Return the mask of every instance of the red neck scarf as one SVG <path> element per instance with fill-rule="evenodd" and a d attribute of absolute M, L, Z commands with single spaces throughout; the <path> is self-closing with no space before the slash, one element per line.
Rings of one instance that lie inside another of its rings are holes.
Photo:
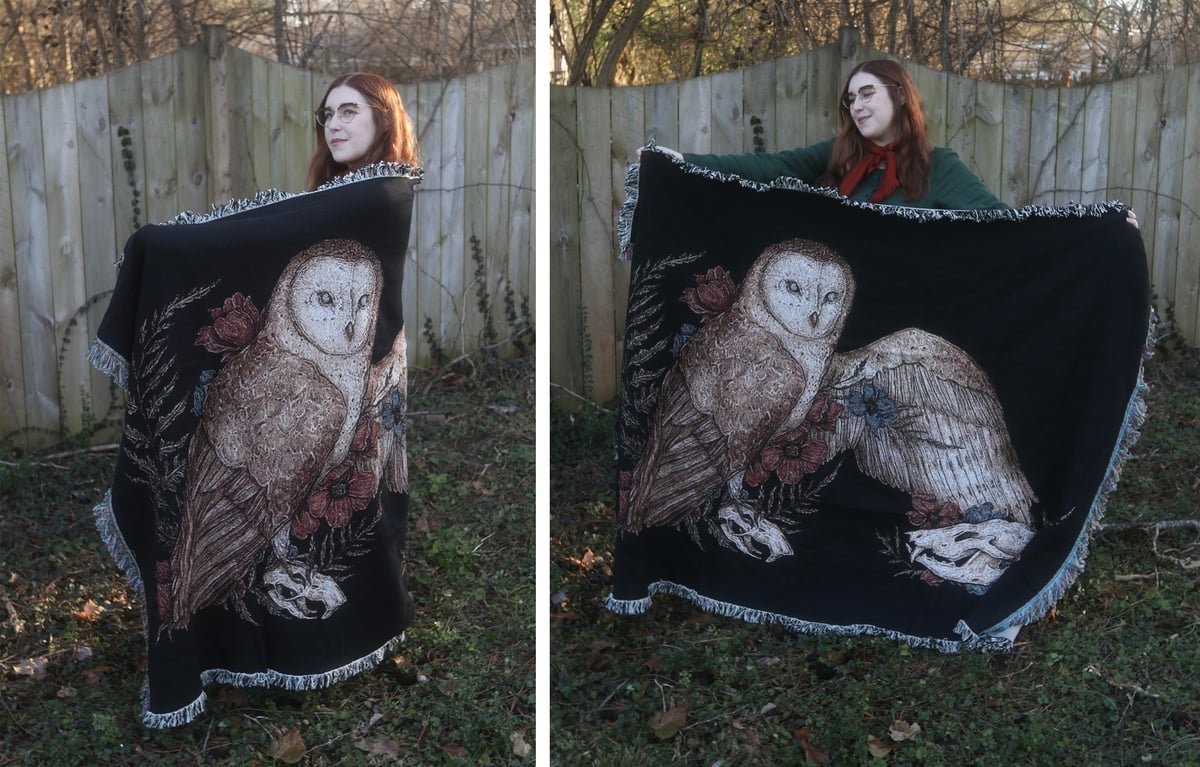
<path fill-rule="evenodd" d="M 870 173 L 882 162 L 886 162 L 884 177 L 879 186 L 869 199 L 871 203 L 881 202 L 900 186 L 897 174 L 897 158 L 891 144 L 884 146 L 868 141 L 867 146 L 869 153 L 865 156 L 852 168 L 839 185 L 838 190 L 844 196 L 848 196 L 862 181 Z"/>

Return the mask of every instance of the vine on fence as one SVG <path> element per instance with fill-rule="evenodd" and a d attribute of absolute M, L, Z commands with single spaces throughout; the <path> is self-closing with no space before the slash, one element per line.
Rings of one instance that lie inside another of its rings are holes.
<path fill-rule="evenodd" d="M 119 126 L 117 132 L 120 142 L 124 168 L 127 173 L 128 182 L 131 192 L 132 225 L 134 230 L 140 228 L 140 192 L 137 187 L 135 171 L 136 165 L 132 148 L 132 138 L 129 129 L 123 126 Z"/>

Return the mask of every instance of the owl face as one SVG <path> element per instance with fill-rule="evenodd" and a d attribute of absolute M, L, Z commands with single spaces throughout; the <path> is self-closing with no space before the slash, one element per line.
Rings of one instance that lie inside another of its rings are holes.
<path fill-rule="evenodd" d="M 368 261 L 343 259 L 330 255 L 312 258 L 301 266 L 293 282 L 288 299 L 289 316 L 296 331 L 323 352 L 334 355 L 348 355 L 360 352 L 373 341 L 373 320 L 377 309 L 380 276 L 377 266 Z"/>
<path fill-rule="evenodd" d="M 847 270 L 840 263 L 795 250 L 784 250 L 774 255 L 761 272 L 760 291 L 768 312 L 789 332 L 805 338 L 824 338 L 838 331 L 847 310 L 852 291 Z"/>

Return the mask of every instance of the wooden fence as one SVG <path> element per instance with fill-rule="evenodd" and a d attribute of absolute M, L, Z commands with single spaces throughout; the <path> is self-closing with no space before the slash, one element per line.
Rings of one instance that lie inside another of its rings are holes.
<path fill-rule="evenodd" d="M 272 187 L 299 193 L 314 146 L 313 110 L 333 78 L 284 66 L 226 45 L 222 27 L 207 27 L 204 40 L 189 48 L 102 77 L 0 98 L 0 135 L 6 150 L 0 158 L 0 443 L 52 440 L 78 431 L 87 416 L 108 413 L 114 397 L 107 379 L 92 371 L 85 356 L 115 283 L 115 258 L 136 225 L 170 219 L 182 210 L 208 211 L 212 205 Z M 430 348 L 421 331 L 427 319 L 446 355 L 456 355 L 478 347 L 484 320 L 478 310 L 475 247 L 481 255 L 500 337 L 506 336 L 502 296 L 507 288 L 534 306 L 533 180 L 534 176 L 534 60 L 529 60 L 453 80 L 400 86 L 401 95 L 417 126 L 426 175 L 416 199 L 403 296 L 411 366 L 430 364 Z"/>
<path fill-rule="evenodd" d="M 847 71 L 859 61 L 882 55 L 860 47 L 851 31 L 838 44 L 747 69 L 679 82 L 623 88 L 552 87 L 550 91 L 550 271 L 551 385 L 558 405 L 579 397 L 603 403 L 615 398 L 619 376 L 629 265 L 616 259 L 615 217 L 624 198 L 624 178 L 637 149 L 653 138 L 661 145 L 692 152 L 733 153 L 754 151 L 752 117 L 760 120 L 766 151 L 778 151 L 831 137 L 837 122 L 836 103 Z M 934 144 L 951 146 L 1001 199 L 1012 206 L 1124 199 L 1138 213 L 1160 316 L 1170 310 L 1178 333 L 1191 346 L 1200 340 L 1200 65 L 1089 87 L 1036 87 L 987 83 L 907 64 L 922 95 Z"/>

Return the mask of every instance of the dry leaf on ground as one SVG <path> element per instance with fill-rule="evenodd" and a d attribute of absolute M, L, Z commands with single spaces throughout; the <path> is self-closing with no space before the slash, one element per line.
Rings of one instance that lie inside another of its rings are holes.
<path fill-rule="evenodd" d="M 896 742 L 900 742 L 911 739 L 921 732 L 921 726 L 917 723 L 910 724 L 902 720 L 897 720 L 892 725 L 889 732 L 890 737 Z"/>
<path fill-rule="evenodd" d="M 667 739 L 675 736 L 686 723 L 688 710 L 688 706 L 683 704 L 662 712 L 656 712 L 649 721 L 649 725 L 656 736 L 661 739 Z"/>
<path fill-rule="evenodd" d="M 526 728 L 521 729 L 512 733 L 510 737 L 513 755 L 522 758 L 528 757 L 532 752 L 532 747 L 524 738 L 526 732 Z"/>
<path fill-rule="evenodd" d="M 874 735 L 868 735 L 867 739 L 869 752 L 874 757 L 879 758 L 883 758 L 892 750 L 897 747 L 894 745 L 888 745 Z"/>
<path fill-rule="evenodd" d="M 291 730 L 273 742 L 268 749 L 268 755 L 277 761 L 287 764 L 296 764 L 300 762 L 306 752 L 306 748 L 298 728 L 292 728 Z"/>

